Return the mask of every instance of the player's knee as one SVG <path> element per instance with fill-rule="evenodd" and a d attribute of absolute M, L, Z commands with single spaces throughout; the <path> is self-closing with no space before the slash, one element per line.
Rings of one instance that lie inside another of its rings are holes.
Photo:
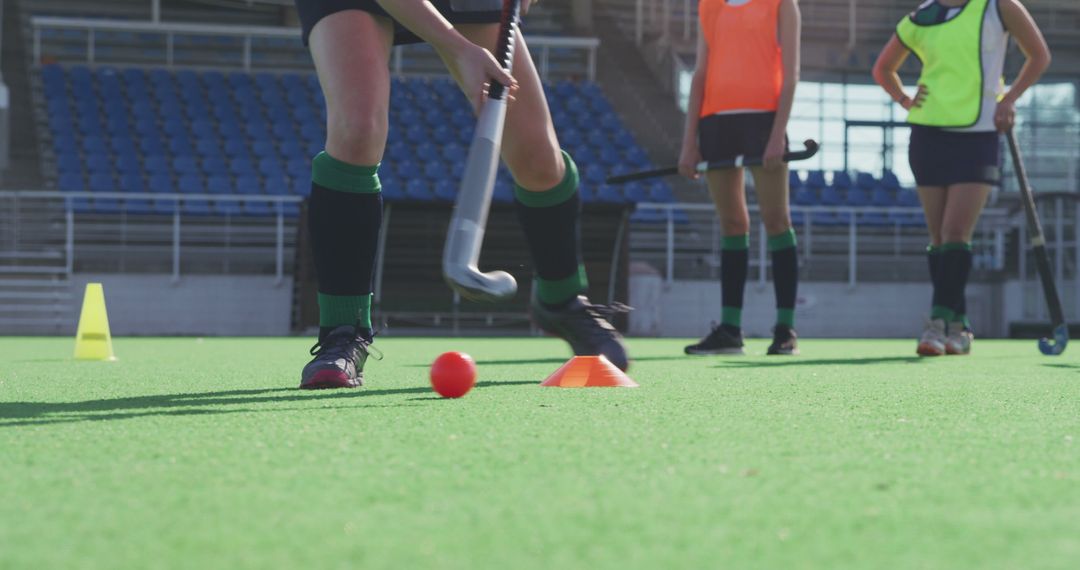
<path fill-rule="evenodd" d="M 941 235 L 938 241 L 941 243 L 964 243 L 970 241 L 970 233 L 963 228 L 954 228 L 944 227 L 941 231 Z"/>
<path fill-rule="evenodd" d="M 516 183 L 525 189 L 531 191 L 542 192 L 556 187 L 562 182 L 566 172 L 566 165 L 562 153 L 557 150 L 553 153 L 541 153 L 524 155 L 508 158 L 507 162 Z"/>
<path fill-rule="evenodd" d="M 340 113 L 330 118 L 328 126 L 328 146 L 332 146 L 351 156 L 366 155 L 371 154 L 377 150 L 380 154 L 386 139 L 388 128 L 387 118 L 365 113 Z"/>
<path fill-rule="evenodd" d="M 792 225 L 790 219 L 790 215 L 786 213 L 779 213 L 763 217 L 763 221 L 767 234 L 771 236 L 783 233 L 791 229 Z"/>
<path fill-rule="evenodd" d="M 721 226 L 725 235 L 737 235 L 749 233 L 750 227 L 749 217 L 738 213 L 729 214 L 723 213 L 719 217 Z"/>

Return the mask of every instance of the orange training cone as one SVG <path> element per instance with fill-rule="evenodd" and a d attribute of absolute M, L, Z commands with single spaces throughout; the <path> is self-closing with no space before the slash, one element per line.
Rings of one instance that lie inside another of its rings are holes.
<path fill-rule="evenodd" d="M 577 388 L 590 387 L 636 387 L 640 386 L 614 365 L 606 357 L 602 356 L 575 356 L 546 379 L 540 386 L 549 387 Z"/>

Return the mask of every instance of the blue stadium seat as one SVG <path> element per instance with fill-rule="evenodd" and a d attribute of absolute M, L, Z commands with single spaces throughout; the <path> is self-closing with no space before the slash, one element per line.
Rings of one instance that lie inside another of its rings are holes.
<path fill-rule="evenodd" d="M 897 176 L 892 170 L 886 169 L 883 172 L 881 182 L 886 189 L 894 191 L 899 190 L 901 186 Z"/>
<path fill-rule="evenodd" d="M 180 177 L 177 184 L 177 189 L 180 193 L 187 194 L 203 194 L 208 193 L 202 177 L 195 174 L 189 174 Z"/>
<path fill-rule="evenodd" d="M 130 174 L 125 174 L 120 177 L 118 186 L 120 191 L 131 193 L 141 193 L 147 191 L 141 175 L 136 173 L 128 173 Z"/>
<path fill-rule="evenodd" d="M 242 203 L 242 211 L 243 215 L 258 217 L 269 216 L 275 213 L 270 204 L 265 202 L 253 201 L 247 201 Z"/>
<path fill-rule="evenodd" d="M 202 175 L 211 176 L 223 176 L 228 174 L 228 164 L 225 159 L 221 158 L 219 154 L 212 156 L 204 157 L 200 159 Z"/>
<path fill-rule="evenodd" d="M 303 178 L 294 178 L 291 183 L 292 193 L 297 196 L 306 197 L 310 195 L 312 183 L 310 176 Z M 390 185 L 390 192 L 395 192 L 400 191 L 395 185 Z M 383 188 L 384 197 L 389 195 L 386 184 Z"/>
<path fill-rule="evenodd" d="M 417 160 L 423 163 L 428 163 L 441 161 L 441 157 L 438 149 L 432 144 L 427 142 L 417 145 L 414 149 L 414 155 Z"/>
<path fill-rule="evenodd" d="M 58 179 L 58 190 L 65 192 L 84 192 L 87 190 L 83 176 L 79 173 L 61 173 Z"/>
<path fill-rule="evenodd" d="M 794 204 L 801 206 L 815 206 L 820 205 L 820 197 L 817 190 L 808 186 L 805 186 L 794 192 Z"/>
<path fill-rule="evenodd" d="M 93 206 L 91 200 L 84 198 L 73 198 L 68 201 L 73 212 L 77 214 L 86 214 L 93 211 Z"/>
<path fill-rule="evenodd" d="M 194 216 L 206 216 L 211 214 L 211 209 L 209 203 L 204 200 L 186 200 L 182 202 L 181 209 L 183 214 Z"/>
<path fill-rule="evenodd" d="M 600 148 L 598 159 L 603 164 L 607 167 L 610 168 L 622 163 L 622 156 L 620 152 L 611 146 L 604 146 Z"/>
<path fill-rule="evenodd" d="M 155 213 L 155 210 L 152 203 L 148 200 L 142 199 L 132 199 L 123 201 L 122 209 L 127 213 L 131 215 L 149 215 Z"/>
<path fill-rule="evenodd" d="M 451 202 L 455 201 L 458 189 L 458 185 L 449 180 L 440 180 L 435 183 L 434 190 L 434 195 L 437 200 Z"/>
<path fill-rule="evenodd" d="M 856 176 L 855 187 L 867 191 L 871 190 L 878 184 L 872 174 L 865 172 L 858 172 Z"/>
<path fill-rule="evenodd" d="M 246 141 L 242 139 L 229 139 L 225 141 L 224 148 L 225 154 L 228 158 L 233 159 L 241 158 L 246 159 L 250 156 L 250 153 L 248 145 Z"/>
<path fill-rule="evenodd" d="M 262 194 L 262 185 L 257 177 L 251 176 L 241 176 L 236 179 L 235 189 L 236 193 L 250 195 L 255 195 Z"/>
<path fill-rule="evenodd" d="M 286 164 L 286 173 L 290 178 L 299 179 L 306 179 L 310 180 L 311 174 L 311 167 L 310 160 L 302 158 L 292 158 Z"/>
<path fill-rule="evenodd" d="M 514 201 L 513 184 L 505 180 L 501 180 L 496 183 L 493 194 L 493 201 L 499 203 L 508 204 Z"/>
<path fill-rule="evenodd" d="M 675 197 L 670 186 L 663 182 L 656 182 L 651 185 L 650 194 L 651 200 L 655 202 L 666 203 L 676 202 Z"/>
<path fill-rule="evenodd" d="M 826 187 L 821 190 L 820 199 L 821 204 L 827 206 L 838 206 L 843 204 L 844 200 L 842 195 L 835 187 Z"/>
<path fill-rule="evenodd" d="M 94 200 L 92 204 L 92 209 L 95 213 L 104 214 L 117 214 L 123 212 L 123 208 L 121 202 L 116 199 L 99 199 Z"/>
<path fill-rule="evenodd" d="M 171 174 L 172 172 L 171 166 L 167 157 L 164 153 L 160 154 L 152 154 L 144 157 L 143 164 L 144 168 L 150 175 L 161 174 Z"/>
<path fill-rule="evenodd" d="M 101 153 L 106 151 L 108 147 L 105 138 L 94 136 L 87 136 L 82 139 L 81 147 L 84 153 L 90 154 L 93 153 Z"/>
<path fill-rule="evenodd" d="M 650 201 L 650 196 L 647 188 L 643 184 L 637 183 L 630 183 L 623 186 L 623 196 L 630 202 L 638 203 Z"/>
<path fill-rule="evenodd" d="M 75 152 L 71 152 L 69 153 L 57 154 L 57 167 L 61 175 L 71 173 L 81 173 L 85 167 L 79 155 Z"/>
<path fill-rule="evenodd" d="M 666 215 L 663 211 L 650 208 L 648 209 L 636 210 L 631 216 L 630 221 L 637 223 L 642 223 L 646 224 L 659 223 L 666 221 Z"/>
<path fill-rule="evenodd" d="M 794 170 L 789 170 L 789 187 L 793 194 L 799 189 L 803 186 L 803 181 L 798 171 Z"/>
<path fill-rule="evenodd" d="M 254 140 L 251 146 L 251 150 L 255 157 L 262 159 L 268 157 L 272 157 L 276 158 L 278 156 L 278 152 L 272 138 L 259 140 L 259 139 Z"/>
<path fill-rule="evenodd" d="M 887 190 L 883 187 L 879 186 L 872 191 L 870 201 L 871 205 L 877 207 L 892 207 L 896 205 L 896 197 L 894 193 Z"/>
<path fill-rule="evenodd" d="M 178 175 L 197 174 L 201 172 L 201 168 L 197 159 L 192 156 L 184 155 L 177 155 L 172 160 L 172 168 Z"/>
<path fill-rule="evenodd" d="M 99 152 L 85 155 L 84 160 L 86 169 L 91 175 L 100 174 L 105 174 L 111 177 L 114 172 L 114 167 L 113 162 L 110 156 L 102 152 Z"/>
<path fill-rule="evenodd" d="M 207 178 L 207 191 L 212 194 L 219 194 L 223 195 L 228 194 L 232 194 L 234 189 L 232 182 L 228 177 L 222 176 L 212 176 Z"/>
<path fill-rule="evenodd" d="M 289 194 L 289 187 L 284 179 L 272 179 L 266 181 L 264 185 L 265 194 L 276 196 L 283 196 Z"/>
<path fill-rule="evenodd" d="M 281 178 L 285 176 L 286 172 L 284 166 L 277 156 L 261 158 L 258 162 L 258 171 L 264 178 Z"/>
<path fill-rule="evenodd" d="M 845 171 L 834 171 L 832 179 L 832 187 L 842 191 L 845 191 L 853 187 L 851 176 Z"/>
<path fill-rule="evenodd" d="M 901 189 L 897 194 L 897 205 L 903 207 L 916 207 L 920 205 L 918 194 L 912 190 Z"/>
<path fill-rule="evenodd" d="M 229 161 L 229 169 L 232 174 L 237 176 L 254 175 L 256 174 L 256 169 L 254 163 L 248 158 L 234 158 Z"/>
<path fill-rule="evenodd" d="M 111 174 L 103 173 L 99 173 L 95 174 L 91 174 L 88 181 L 88 187 L 89 191 L 97 193 L 106 192 L 113 192 L 117 191 L 117 186 Z"/>
<path fill-rule="evenodd" d="M 167 152 L 167 148 L 162 139 L 156 137 L 143 134 L 140 139 L 139 144 L 141 152 L 144 156 L 164 156 Z"/>
<path fill-rule="evenodd" d="M 218 132 L 214 123 L 207 120 L 196 120 L 191 123 L 191 133 L 198 142 L 201 142 L 205 140 L 216 141 L 218 137 Z"/>
<path fill-rule="evenodd" d="M 462 145 L 454 143 L 444 144 L 441 150 L 441 154 L 444 160 L 451 163 L 464 163 L 467 158 L 468 148 Z"/>
<path fill-rule="evenodd" d="M 883 227 L 893 225 L 885 214 L 870 212 L 872 213 L 860 213 L 858 219 L 858 224 L 863 226 L 876 227 Z"/>
<path fill-rule="evenodd" d="M 203 159 L 212 158 L 220 158 L 224 152 L 219 142 L 215 139 L 204 138 L 195 141 L 195 154 Z"/>
<path fill-rule="evenodd" d="M 431 181 L 417 178 L 410 179 L 405 187 L 405 194 L 408 199 L 422 201 L 430 200 L 433 198 L 431 190 Z"/>
<path fill-rule="evenodd" d="M 825 176 L 824 171 L 818 170 L 812 170 L 807 172 L 807 177 L 805 183 L 808 187 L 819 189 L 826 186 Z"/>
<path fill-rule="evenodd" d="M 845 201 L 846 205 L 856 207 L 863 207 L 870 204 L 870 197 L 865 190 L 856 187 L 849 190 L 847 193 Z"/>
<path fill-rule="evenodd" d="M 623 195 L 616 186 L 608 185 L 597 186 L 596 201 L 608 203 L 623 203 L 626 201 Z"/>
<path fill-rule="evenodd" d="M 176 201 L 165 199 L 156 199 L 152 201 L 153 212 L 160 215 L 164 214 L 167 215 L 172 215 L 176 210 L 178 205 Z"/>
<path fill-rule="evenodd" d="M 147 190 L 154 193 L 173 193 L 177 191 L 170 176 L 166 174 L 156 174 L 148 177 L 147 182 Z M 201 193 L 201 180 L 199 183 L 199 193 Z M 181 189 L 181 193 L 186 191 Z"/>
<path fill-rule="evenodd" d="M 228 200 L 214 203 L 213 208 L 216 213 L 229 216 L 238 216 L 243 214 L 243 209 L 240 202 Z"/>

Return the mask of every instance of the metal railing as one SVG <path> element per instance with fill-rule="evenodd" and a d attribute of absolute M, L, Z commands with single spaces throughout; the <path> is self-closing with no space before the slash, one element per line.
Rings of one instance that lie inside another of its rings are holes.
<path fill-rule="evenodd" d="M 918 255 L 920 267 L 925 263 L 921 258 L 925 250 L 927 239 L 924 230 L 910 231 L 897 224 L 882 226 L 868 226 L 859 223 L 859 214 L 900 214 L 908 216 L 922 216 L 922 209 L 917 207 L 857 207 L 803 206 L 791 205 L 792 216 L 802 216 L 802 220 L 794 226 L 800 235 L 800 255 L 806 264 L 821 256 L 818 240 L 827 236 L 835 252 L 837 240 L 842 240 L 840 247 L 846 262 L 846 281 L 850 287 L 857 287 L 860 262 L 860 242 L 865 242 L 869 233 L 892 230 L 887 239 L 891 256 Z M 663 277 L 667 283 L 686 277 L 677 271 L 678 259 L 699 254 L 703 247 L 718 257 L 722 235 L 713 213 L 713 205 L 705 203 L 641 203 L 637 205 L 637 212 L 653 211 L 662 213 L 662 251 Z M 980 249 L 989 253 L 988 258 L 979 264 L 986 269 L 999 270 L 1006 268 L 1006 237 L 1011 223 L 1005 210 L 994 208 L 985 211 L 978 232 Z M 767 241 L 763 224 L 757 224 L 756 248 L 752 255 L 752 265 L 756 266 L 758 282 L 764 283 L 767 279 L 768 259 Z M 699 214 L 698 220 L 711 224 L 706 236 L 697 236 L 697 244 L 678 245 L 680 234 L 702 232 L 702 223 L 695 228 L 679 223 L 680 212 L 684 216 L 690 213 Z M 841 225 L 821 226 L 812 220 L 817 213 L 847 216 L 849 220 Z M 649 225 L 655 228 L 660 224 L 636 222 L 633 233 L 639 235 Z M 756 217 L 759 209 L 755 203 L 748 206 L 752 217 Z M 642 248 L 631 246 L 632 256 L 640 257 Z"/>
<path fill-rule="evenodd" d="M 40 191 L 0 191 L 0 211 L 11 212 L 11 222 L 0 243 L 0 251 L 19 252 L 26 249 L 25 244 L 34 242 L 26 237 L 34 228 L 19 227 L 21 213 L 30 208 L 36 211 L 56 211 L 58 219 L 52 220 L 62 227 L 64 237 L 56 252 L 44 252 L 64 261 L 64 271 L 69 274 L 75 269 L 77 245 L 76 239 L 77 231 L 76 202 L 82 200 L 145 201 L 160 205 L 169 205 L 169 213 L 144 214 L 141 224 L 149 227 L 158 235 L 165 227 L 170 229 L 167 239 L 171 257 L 171 274 L 174 281 L 179 281 L 182 273 L 183 245 L 183 230 L 185 223 L 208 220 L 208 216 L 184 213 L 184 204 L 197 201 L 209 204 L 226 203 L 261 203 L 270 205 L 273 212 L 271 216 L 231 216 L 257 228 L 262 232 L 272 234 L 273 273 L 278 283 L 284 280 L 286 263 L 285 252 L 287 247 L 293 243 L 293 236 L 286 233 L 286 204 L 299 204 L 303 199 L 296 196 L 273 196 L 100 192 L 88 193 Z M 109 218 L 98 224 L 106 227 L 107 241 L 129 241 L 130 221 Z M 228 216 L 214 213 L 210 219 L 218 219 Z"/>
<path fill-rule="evenodd" d="M 294 40 L 299 51 L 300 29 L 291 27 L 227 25 L 150 21 L 133 21 L 43 16 L 31 17 L 33 61 L 40 64 L 43 54 L 43 31 L 48 30 L 73 30 L 85 32 L 86 36 L 85 62 L 90 65 L 102 62 L 98 54 L 98 35 L 103 32 L 123 32 L 152 35 L 164 38 L 165 44 L 163 63 L 170 68 L 176 65 L 176 41 L 178 36 L 187 37 L 195 36 L 239 38 L 241 42 L 241 66 L 246 71 L 252 71 L 256 39 Z M 595 80 L 597 53 L 600 43 L 597 38 L 570 37 L 529 36 L 528 40 L 541 77 L 546 80 L 551 72 L 552 51 L 558 49 L 581 50 L 585 55 L 585 65 L 581 72 L 590 80 Z M 407 71 L 407 47 L 396 46 L 392 56 L 392 67 L 397 74 Z M 215 50 L 221 50 L 222 46 L 215 46 Z"/>

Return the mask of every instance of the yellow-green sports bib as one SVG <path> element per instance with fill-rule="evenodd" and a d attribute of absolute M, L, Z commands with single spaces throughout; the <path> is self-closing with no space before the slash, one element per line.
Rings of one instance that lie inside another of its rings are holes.
<path fill-rule="evenodd" d="M 971 127 L 979 121 L 984 100 L 983 93 L 985 80 L 982 58 L 982 37 L 985 14 L 991 0 L 970 0 L 953 19 L 935 23 L 921 23 L 916 21 L 915 14 L 904 18 L 898 25 L 896 31 L 898 39 L 921 60 L 922 70 L 919 82 L 927 87 L 929 94 L 923 105 L 909 111 L 908 122 L 913 124 L 949 128 Z"/>

